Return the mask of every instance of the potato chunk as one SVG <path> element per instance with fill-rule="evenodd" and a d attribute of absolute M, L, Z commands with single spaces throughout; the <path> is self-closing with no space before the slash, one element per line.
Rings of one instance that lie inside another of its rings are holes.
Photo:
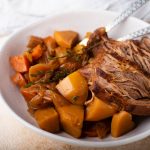
<path fill-rule="evenodd" d="M 113 116 L 111 124 L 111 135 L 114 137 L 118 137 L 128 132 L 134 128 L 135 124 L 132 120 L 132 115 L 129 113 L 125 111 L 121 111 L 118 113 L 113 115 Z"/>
<path fill-rule="evenodd" d="M 67 48 L 71 48 L 75 45 L 78 40 L 78 33 L 73 31 L 55 31 L 54 33 L 54 37 L 56 41 L 59 46 Z"/>
<path fill-rule="evenodd" d="M 94 97 L 94 100 L 90 103 L 87 105 L 85 115 L 85 120 L 88 121 L 98 121 L 109 117 L 113 115 L 116 111 L 116 109 L 112 106 L 104 102 L 96 97 Z"/>
<path fill-rule="evenodd" d="M 67 49 L 62 47 L 58 47 L 55 49 L 56 57 L 60 57 L 58 59 L 60 64 L 62 64 L 66 62 L 67 58 L 66 55 L 67 57 Z"/>
<path fill-rule="evenodd" d="M 52 108 L 46 108 L 37 110 L 34 114 L 34 116 L 40 128 L 47 131 L 54 133 L 58 132 L 59 130 L 59 120 L 58 115 L 54 108 L 50 107 Z"/>
<path fill-rule="evenodd" d="M 74 137 L 79 138 L 81 135 L 83 123 L 84 115 L 84 110 L 83 106 L 78 105 L 74 105 L 69 102 L 66 100 L 65 99 L 65 98 L 58 94 L 53 92 L 51 92 L 52 97 L 54 105 L 55 105 L 55 107 L 59 114 L 60 118 L 60 122 L 64 130 L 65 131 Z"/>
<path fill-rule="evenodd" d="M 55 69 L 59 66 L 59 63 L 56 61 L 54 61 L 48 64 L 37 64 L 33 66 L 32 65 L 29 69 L 29 77 L 30 81 L 34 82 L 35 81 L 39 80 L 45 73 L 49 71 L 53 71 Z"/>
<path fill-rule="evenodd" d="M 72 73 L 65 78 L 61 81 L 59 83 L 56 87 L 61 94 L 68 100 L 72 103 L 74 104 L 83 105 L 87 97 L 88 93 L 88 85 L 86 79 L 77 71 L 76 71 Z"/>

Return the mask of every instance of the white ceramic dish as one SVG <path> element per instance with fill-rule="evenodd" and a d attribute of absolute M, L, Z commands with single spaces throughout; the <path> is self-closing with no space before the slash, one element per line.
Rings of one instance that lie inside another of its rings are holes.
<path fill-rule="evenodd" d="M 95 138 L 90 138 L 76 139 L 66 134 L 67 133 L 53 134 L 49 133 L 38 128 L 34 120 L 27 111 L 27 107 L 25 102 L 15 85 L 13 85 L 10 79 L 10 76 L 13 72 L 9 64 L 9 56 L 18 54 L 22 53 L 25 49 L 28 37 L 31 35 L 43 36 L 52 35 L 55 30 L 62 30 L 69 29 L 74 30 L 80 33 L 82 38 L 87 31 L 92 31 L 100 26 L 104 26 L 113 20 L 113 19 L 117 14 L 111 12 L 103 11 L 79 11 L 77 12 L 70 12 L 57 15 L 54 16 L 28 26 L 20 30 L 11 36 L 7 41 L 3 47 L 0 54 L 0 84 L 1 98 L 10 109 L 12 114 L 14 114 L 15 118 L 17 119 L 26 126 L 42 135 L 54 140 L 58 140 L 58 141 L 76 145 L 80 146 L 93 147 L 110 147 L 115 146 L 122 145 L 136 141 L 146 137 L 150 135 L 150 118 L 146 118 L 141 120 L 136 128 L 132 131 L 119 138 L 113 138 L 110 136 L 102 140 Z M 148 24 L 142 21 L 135 18 L 130 18 L 118 26 L 112 31 L 111 31 L 109 35 L 114 38 L 116 38 L 128 33 L 130 33 L 136 30 L 148 25 Z"/>

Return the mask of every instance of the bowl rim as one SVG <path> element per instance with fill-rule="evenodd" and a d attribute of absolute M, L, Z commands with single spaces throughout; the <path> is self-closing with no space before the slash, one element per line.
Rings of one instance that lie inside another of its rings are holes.
<path fill-rule="evenodd" d="M 41 129 L 29 123 L 19 116 L 9 105 L 5 99 L 1 90 L 0 88 L 0 99 L 2 102 L 8 109 L 10 113 L 11 114 L 21 123 L 25 126 L 37 133 L 52 140 L 54 140 L 68 144 L 84 147 L 93 147 L 97 148 L 104 147 L 112 147 L 119 146 L 131 143 L 140 140 L 149 136 L 150 134 L 150 128 L 149 130 L 139 134 L 125 139 L 121 139 L 113 141 L 80 141 L 80 139 L 73 138 L 71 139 L 68 137 L 63 137 L 59 135 L 48 132 Z M 43 22 L 56 17 L 61 17 L 62 15 L 74 13 L 100 13 L 102 12 L 115 15 L 118 15 L 118 13 L 110 11 L 102 10 L 91 10 L 85 9 L 87 10 L 69 11 L 65 11 L 61 13 L 56 13 L 53 15 L 37 21 L 30 24 L 24 27 L 19 29 L 10 35 L 6 41 L 3 44 L 0 51 L 0 58 L 6 46 L 13 37 L 18 35 L 21 32 L 26 29 L 42 23 Z M 144 25 L 149 25 L 149 24 L 139 19 L 134 17 L 129 17 L 132 18 L 134 20 L 140 21 L 141 22 L 146 24 Z"/>

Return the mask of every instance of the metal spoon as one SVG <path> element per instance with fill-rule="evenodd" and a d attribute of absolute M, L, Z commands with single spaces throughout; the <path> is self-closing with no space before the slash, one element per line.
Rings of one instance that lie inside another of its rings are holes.
<path fill-rule="evenodd" d="M 138 9 L 143 6 L 143 5 L 149 1 L 150 0 L 137 0 L 137 1 L 131 4 L 131 6 L 124 11 L 117 17 L 112 21 L 113 22 L 109 24 L 104 28 L 106 28 L 106 32 L 110 31 L 110 30 L 123 21 L 136 11 Z M 79 44 L 85 46 L 86 46 L 89 39 L 88 38 L 84 38 Z"/>
<path fill-rule="evenodd" d="M 122 41 L 136 38 L 150 33 L 150 26 L 143 28 L 138 30 L 134 32 L 129 34 L 117 39 L 117 41 Z"/>

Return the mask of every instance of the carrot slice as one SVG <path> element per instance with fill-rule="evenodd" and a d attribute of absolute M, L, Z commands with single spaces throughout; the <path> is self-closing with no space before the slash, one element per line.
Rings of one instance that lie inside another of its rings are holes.
<path fill-rule="evenodd" d="M 42 56 L 43 52 L 42 46 L 41 45 L 37 45 L 36 47 L 32 49 L 32 54 L 31 52 L 33 60 L 36 60 Z"/>
<path fill-rule="evenodd" d="M 113 115 L 111 125 L 111 135 L 114 137 L 118 137 L 128 132 L 134 128 L 135 126 L 135 124 L 132 120 L 132 115 L 128 112 L 124 111 L 120 111 L 120 112 Z"/>
<path fill-rule="evenodd" d="M 78 33 L 73 31 L 68 31 L 70 30 L 66 31 L 55 31 L 54 33 L 54 37 L 56 41 L 57 44 L 62 47 L 67 48 L 72 48 L 75 44 L 76 46 L 76 44 L 78 41 Z"/>
<path fill-rule="evenodd" d="M 21 87 L 25 86 L 26 82 L 22 74 L 18 72 L 11 77 L 11 78 L 14 83 L 20 87 Z"/>
<path fill-rule="evenodd" d="M 54 38 L 50 36 L 49 36 L 45 38 L 44 41 L 44 42 L 50 52 L 51 49 L 55 49 L 57 46 L 57 44 Z"/>
<path fill-rule="evenodd" d="M 20 56 L 11 56 L 9 60 L 11 65 L 12 65 L 13 69 L 17 72 L 27 72 L 29 68 L 29 63 L 28 59 L 24 56 L 22 55 L 18 55 Z"/>

